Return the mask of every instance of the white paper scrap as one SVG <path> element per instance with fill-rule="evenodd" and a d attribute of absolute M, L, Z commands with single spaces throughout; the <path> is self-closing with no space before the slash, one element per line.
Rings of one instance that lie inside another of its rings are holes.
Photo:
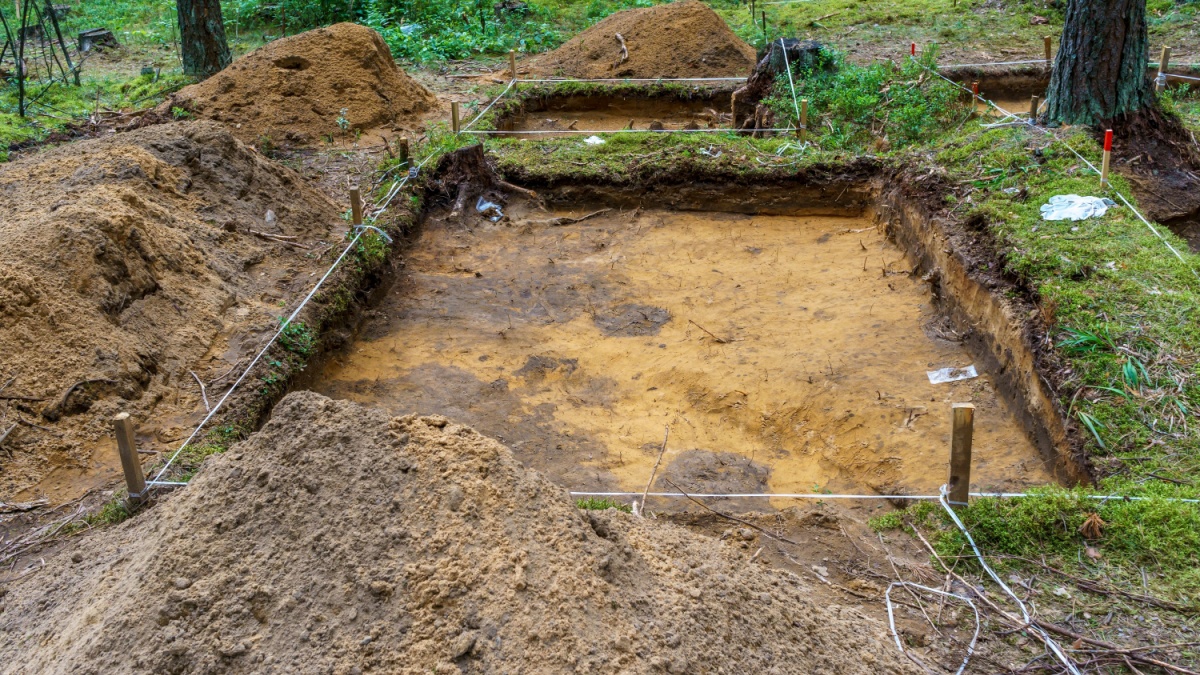
<path fill-rule="evenodd" d="M 591 145 L 598 145 L 606 143 L 603 139 L 597 136 L 593 135 L 584 139 L 584 143 Z"/>
<path fill-rule="evenodd" d="M 932 371 L 927 371 L 927 375 L 931 384 L 937 384 L 969 379 L 979 376 L 973 364 L 963 368 L 948 367 Z"/>

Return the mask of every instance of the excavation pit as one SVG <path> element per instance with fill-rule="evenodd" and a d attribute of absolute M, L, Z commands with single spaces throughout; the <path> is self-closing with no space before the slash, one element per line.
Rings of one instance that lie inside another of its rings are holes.
<path fill-rule="evenodd" d="M 668 95 L 648 96 L 627 96 L 618 94 L 564 95 L 553 94 L 526 98 L 519 107 L 500 117 L 495 127 L 500 131 L 513 132 L 510 136 L 543 138 L 567 136 L 586 131 L 609 132 L 628 129 L 644 131 L 651 130 L 656 122 L 664 130 L 726 128 L 730 125 L 731 91 L 689 88 L 684 90 L 669 90 Z"/>
<path fill-rule="evenodd" d="M 930 291 L 938 275 L 922 274 L 886 234 L 885 221 L 860 207 L 863 193 L 793 209 L 786 191 L 756 200 L 748 189 L 707 202 L 719 212 L 637 208 L 616 194 L 602 200 L 551 198 L 549 212 L 524 201 L 509 203 L 500 222 L 433 211 L 413 243 L 406 266 L 348 350 L 330 359 L 314 387 L 319 393 L 382 407 L 390 412 L 444 415 L 508 444 L 522 461 L 574 491 L 639 491 L 644 488 L 669 426 L 667 448 L 655 487 L 707 493 L 812 492 L 931 495 L 946 481 L 951 403 L 970 402 L 976 406 L 973 485 L 979 490 L 1014 490 L 1055 481 L 1055 470 L 1022 411 L 969 348 Z M 979 377 L 933 385 L 927 372 L 975 365 Z M 768 508 L 762 499 L 739 501 L 744 508 Z"/>

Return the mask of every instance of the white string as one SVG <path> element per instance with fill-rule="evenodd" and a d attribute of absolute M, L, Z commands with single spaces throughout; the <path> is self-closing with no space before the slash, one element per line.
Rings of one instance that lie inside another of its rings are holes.
<path fill-rule="evenodd" d="M 981 620 L 978 608 L 972 600 L 967 597 L 918 584 L 904 581 L 891 582 L 885 592 L 885 600 L 887 607 L 890 630 L 898 648 L 902 654 L 907 655 L 895 625 L 893 604 L 890 595 L 891 591 L 894 587 L 901 586 L 918 589 L 965 602 L 972 608 L 975 616 L 975 629 L 974 634 L 967 648 L 967 652 L 955 675 L 961 675 L 965 670 L 974 651 L 981 628 Z"/>
<path fill-rule="evenodd" d="M 1164 73 L 1164 76 L 1169 79 L 1180 79 L 1194 81 L 1200 81 L 1200 77 L 1193 77 L 1168 73 Z"/>
<path fill-rule="evenodd" d="M 984 557 L 967 529 L 946 499 L 947 488 L 944 484 L 940 489 L 939 502 L 965 537 L 973 550 L 976 558 L 981 566 L 987 573 L 1019 607 L 1025 624 L 1031 632 L 1035 633 L 1041 638 L 1048 648 L 1066 667 L 1074 675 L 1081 675 L 1075 664 L 1062 650 L 1058 643 L 1054 640 L 1041 628 L 1032 624 L 1032 618 L 1026 606 L 1021 600 L 987 563 Z"/>
<path fill-rule="evenodd" d="M 805 493 L 695 493 L 667 492 L 649 492 L 647 496 L 663 497 L 726 498 L 811 499 L 823 500 L 828 499 L 852 499 L 875 500 L 879 499 L 898 500 L 939 500 L 941 495 L 906 495 L 900 494 L 882 495 Z M 1192 498 L 1128 496 L 1124 495 L 1079 495 L 1083 498 L 1105 501 L 1113 500 L 1128 501 L 1158 501 L 1170 503 L 1200 503 L 1200 499 Z M 970 492 L 970 497 L 1006 499 L 1052 497 L 1057 495 L 1042 493 L 1004 493 Z M 569 491 L 572 497 L 640 497 L 642 493 L 628 492 L 611 492 Z"/>
<path fill-rule="evenodd" d="M 594 78 L 590 79 L 582 78 L 578 79 L 570 78 L 521 79 L 520 82 L 539 83 L 595 82 L 692 82 L 721 81 L 745 81 L 750 75 L 739 77 L 707 77 L 685 78 Z"/>
<path fill-rule="evenodd" d="M 215 415 L 226 401 L 250 373 L 254 367 L 312 298 L 361 237 L 365 229 L 359 228 L 351 241 L 331 266 L 299 305 L 285 321 L 281 323 L 280 328 L 262 348 L 234 383 L 218 402 L 207 414 L 185 441 L 172 455 L 151 481 L 147 485 L 158 485 L 158 479 L 164 475 L 179 455 L 195 438 L 200 431 Z"/>
<path fill-rule="evenodd" d="M 973 67 L 982 67 L 1006 65 L 1035 64 L 1042 64 L 1047 63 L 1047 59 L 1024 60 L 1016 61 L 998 62 L 961 64 L 950 64 L 938 66 L 938 69 L 949 69 Z"/>
<path fill-rule="evenodd" d="M 663 129 L 659 130 L 637 129 L 591 130 L 515 130 L 511 131 L 499 130 L 474 130 L 464 131 L 461 133 L 476 135 L 538 135 L 561 134 L 606 134 L 629 133 L 709 133 L 736 132 L 741 130 L 730 128 L 716 128 L 712 129 Z M 778 132 L 783 133 L 795 131 L 790 128 L 781 128 L 756 129 L 757 132 Z"/>
<path fill-rule="evenodd" d="M 500 99 L 504 97 L 517 81 L 514 78 L 501 93 L 470 122 L 464 127 L 462 127 L 461 131 L 465 131 L 473 125 L 497 103 Z"/>
<path fill-rule="evenodd" d="M 785 62 L 785 69 L 787 73 L 795 110 L 797 129 L 801 123 L 799 106 L 797 100 L 795 89 L 787 53 L 787 49 L 784 43 L 784 38 L 780 37 L 780 44 Z"/>

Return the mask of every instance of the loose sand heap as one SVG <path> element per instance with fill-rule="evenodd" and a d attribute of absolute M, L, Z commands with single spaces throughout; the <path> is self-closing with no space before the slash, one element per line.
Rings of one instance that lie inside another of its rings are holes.
<path fill-rule="evenodd" d="M 436 97 L 395 65 L 389 48 L 374 30 L 350 23 L 342 23 L 276 40 L 240 58 L 218 74 L 202 82 L 180 90 L 163 107 L 183 107 L 200 116 L 225 122 L 240 139 L 255 142 L 266 136 L 275 142 L 314 143 L 329 135 L 338 141 L 346 132 L 337 124 L 344 108 L 350 134 L 380 129 L 413 128 L 419 124 L 419 114 L 436 105 Z"/>
<path fill-rule="evenodd" d="M 109 419 L 116 412 L 129 411 L 138 419 L 145 449 L 187 435 L 171 425 L 205 412 L 191 370 L 211 384 L 246 351 L 229 342 L 230 336 L 252 337 L 251 346 L 259 345 L 258 334 L 276 325 L 280 298 L 290 298 L 311 283 L 309 271 L 329 263 L 304 258 L 305 251 L 256 237 L 249 230 L 296 237 L 301 244 L 344 231 L 335 206 L 292 171 L 264 160 L 214 122 L 200 121 L 159 125 L 103 139 L 73 143 L 0 166 L 0 328 L 0 385 L 8 384 L 0 401 L 0 435 L 19 419 L 0 452 L 0 501 L 34 498 L 41 489 L 18 495 L 56 468 L 80 472 L 100 454 L 117 464 Z M 209 389 L 211 398 L 225 389 Z"/>
<path fill-rule="evenodd" d="M 438 416 L 389 418 L 382 412 L 304 392 L 285 397 L 264 429 L 226 454 L 209 459 L 188 489 L 131 521 L 81 540 L 0 598 L 0 668 L 7 672 L 157 672 L 642 673 L 914 673 L 894 648 L 882 625 L 846 608 L 816 606 L 798 577 L 748 563 L 749 552 L 659 521 L 644 521 L 618 511 L 580 512 L 562 489 L 516 462 L 507 447 Z"/>
<path fill-rule="evenodd" d="M 618 12 L 573 38 L 557 49 L 534 59 L 530 65 L 531 71 L 544 75 L 584 78 L 737 77 L 748 75 L 755 66 L 756 50 L 735 35 L 718 15 L 699 0 L 685 0 L 680 2 Z M 623 36 L 628 52 L 628 60 L 621 61 L 621 46 L 616 34 Z"/>

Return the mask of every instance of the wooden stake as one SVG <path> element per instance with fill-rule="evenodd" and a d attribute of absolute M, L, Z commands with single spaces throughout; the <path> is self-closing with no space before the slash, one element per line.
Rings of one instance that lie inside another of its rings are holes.
<path fill-rule="evenodd" d="M 510 75 L 510 79 L 515 80 L 518 78 L 516 64 L 516 59 L 515 50 L 510 50 L 509 55 Z"/>
<path fill-rule="evenodd" d="M 1162 92 L 1166 87 L 1167 83 L 1166 72 L 1168 68 L 1171 52 L 1171 47 L 1165 46 L 1161 49 L 1160 58 L 1160 63 L 1155 81 L 1155 88 L 1156 92 Z"/>
<path fill-rule="evenodd" d="M 799 132 L 802 143 L 806 138 L 808 110 L 808 99 L 801 99 L 800 124 Z"/>
<path fill-rule="evenodd" d="M 1049 35 L 1043 38 L 1044 44 L 1044 57 L 1046 62 L 1046 66 L 1048 69 L 1052 67 L 1052 39 Z"/>
<path fill-rule="evenodd" d="M 738 129 L 738 121 L 736 116 L 737 102 L 737 94 L 735 93 L 731 95 L 731 129 Z"/>
<path fill-rule="evenodd" d="M 400 162 L 407 167 L 409 163 L 409 140 L 406 136 L 399 139 L 398 149 Z"/>
<path fill-rule="evenodd" d="M 1101 187 L 1108 187 L 1108 177 L 1110 164 L 1112 143 L 1113 139 L 1113 131 L 1109 128 L 1105 133 L 1103 157 L 1101 171 Z"/>
<path fill-rule="evenodd" d="M 951 505 L 966 505 L 969 498 L 974 405 L 969 403 L 954 403 L 952 407 L 952 442 L 947 487 L 949 492 L 948 500 Z"/>
<path fill-rule="evenodd" d="M 129 413 L 120 413 L 113 418 L 114 431 L 117 439 L 118 449 L 127 486 L 130 504 L 135 506 L 144 503 L 146 495 L 146 486 L 143 471 L 136 447 L 133 423 Z"/>
<path fill-rule="evenodd" d="M 765 39 L 767 35 L 767 29 L 766 16 L 765 11 L 761 11 L 762 31 Z"/>
<path fill-rule="evenodd" d="M 352 221 L 354 225 L 362 225 L 362 204 L 360 191 L 358 187 L 352 187 L 350 190 L 350 197 L 352 213 Z"/>
<path fill-rule="evenodd" d="M 1038 96 L 1034 95 L 1031 99 L 1030 114 L 1030 121 L 1035 123 L 1037 118 L 1040 100 Z"/>
<path fill-rule="evenodd" d="M 460 126 L 459 117 L 459 103 L 456 101 L 451 103 L 452 121 L 452 130 L 454 134 L 458 135 L 460 131 L 459 124 Z"/>

